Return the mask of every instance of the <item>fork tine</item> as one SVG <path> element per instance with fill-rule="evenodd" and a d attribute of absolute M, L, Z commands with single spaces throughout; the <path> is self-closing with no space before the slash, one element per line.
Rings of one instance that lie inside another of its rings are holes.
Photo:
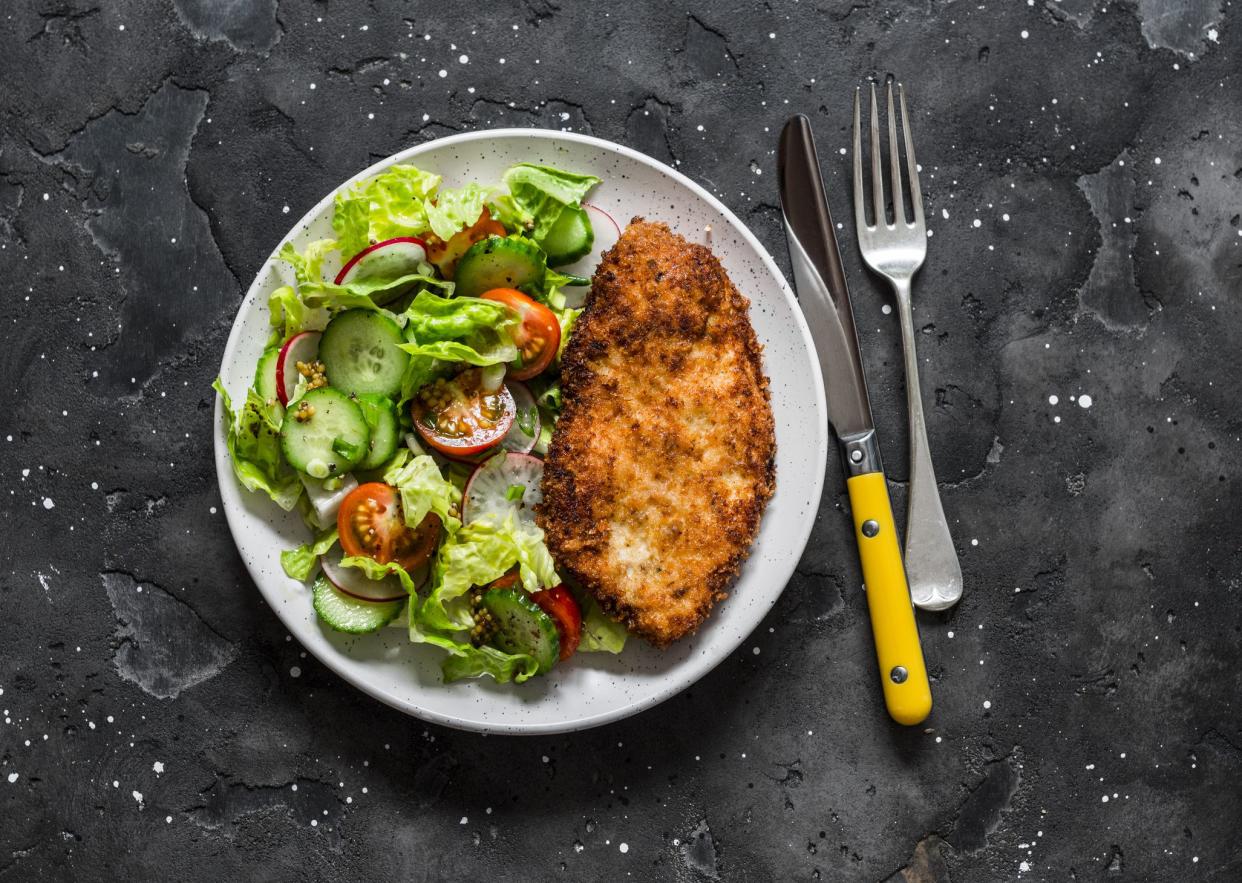
<path fill-rule="evenodd" d="M 865 201 L 862 166 L 860 119 L 860 87 L 856 87 L 854 104 L 853 127 L 853 192 L 856 229 L 860 231 L 864 230 L 867 226 L 865 214 Z"/>
<path fill-rule="evenodd" d="M 874 80 L 870 85 L 870 134 L 872 183 L 873 189 L 873 202 L 875 214 L 875 223 L 877 227 L 886 226 L 887 222 L 885 210 L 885 203 L 881 169 L 877 101 Z"/>
<path fill-rule="evenodd" d="M 892 84 L 891 80 L 886 84 L 887 102 L 888 134 L 888 145 L 891 175 L 894 224 L 905 224 L 904 202 L 903 187 L 901 177 L 899 150 L 896 129 Z"/>
<path fill-rule="evenodd" d="M 917 165 L 916 162 L 910 122 L 903 85 L 898 86 L 908 168 L 908 175 L 911 192 L 911 201 L 914 217 L 913 223 L 920 228 L 925 225 Z M 894 170 L 896 167 L 896 161 L 894 157 Z"/>

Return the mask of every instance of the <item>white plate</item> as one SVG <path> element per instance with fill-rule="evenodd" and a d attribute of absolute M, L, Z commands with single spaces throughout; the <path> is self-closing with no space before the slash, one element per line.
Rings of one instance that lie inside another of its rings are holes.
<path fill-rule="evenodd" d="M 776 492 L 767 509 L 755 547 L 734 588 L 696 634 L 661 652 L 633 638 L 621 655 L 579 653 L 571 663 L 521 685 L 497 685 L 489 679 L 443 684 L 440 677 L 441 650 L 408 642 L 403 629 L 389 628 L 379 634 L 354 639 L 323 628 L 314 614 L 307 587 L 283 575 L 278 552 L 306 541 L 308 534 L 297 513 L 283 513 L 263 495 L 245 492 L 235 480 L 227 455 L 221 402 L 217 401 L 215 443 L 217 474 L 227 520 L 245 565 L 267 601 L 293 635 L 322 662 L 363 691 L 409 714 L 447 726 L 494 733 L 543 734 L 577 730 L 621 719 L 655 705 L 691 685 L 737 649 L 775 603 L 794 570 L 811 531 L 821 493 L 827 450 L 827 416 L 819 368 L 806 324 L 779 269 L 750 231 L 720 202 L 684 175 L 631 149 L 596 138 L 541 130 L 500 129 L 452 136 L 413 147 L 361 172 L 354 180 L 377 174 L 393 163 L 412 163 L 442 175 L 446 186 L 498 181 L 504 169 L 517 161 L 531 161 L 595 174 L 604 181 L 589 198 L 623 225 L 636 214 L 665 222 L 692 241 L 701 241 L 706 224 L 713 228 L 712 246 L 735 284 L 751 300 L 751 319 L 765 351 L 777 436 Z M 247 292 L 226 346 L 221 369 L 222 380 L 236 401 L 242 398 L 269 332 L 266 297 L 288 271 L 272 254 Z M 329 235 L 334 193 L 328 195 L 299 221 L 286 238 L 298 246 Z"/>

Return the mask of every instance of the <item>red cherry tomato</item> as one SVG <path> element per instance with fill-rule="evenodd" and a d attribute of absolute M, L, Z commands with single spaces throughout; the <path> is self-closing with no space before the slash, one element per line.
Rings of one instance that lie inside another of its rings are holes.
<path fill-rule="evenodd" d="M 440 535 L 441 522 L 438 516 L 430 514 L 413 530 L 405 524 L 399 499 L 392 486 L 379 482 L 370 482 L 359 486 L 345 497 L 338 514 L 338 530 L 343 551 L 348 556 L 367 556 L 381 563 L 395 562 L 407 570 L 413 570 L 430 559 Z"/>
<path fill-rule="evenodd" d="M 514 341 L 520 352 L 520 360 L 509 367 L 507 377 L 516 380 L 526 380 L 541 374 L 551 363 L 560 347 L 561 333 L 560 326 L 556 316 L 550 309 L 517 290 L 498 287 L 483 293 L 482 298 L 502 303 L 514 311 L 520 317 L 520 324 L 514 332 Z"/>
<path fill-rule="evenodd" d="M 414 425 L 424 440 L 439 452 L 456 459 L 470 458 L 500 443 L 513 424 L 516 414 L 516 403 L 497 370 L 470 368 L 450 380 L 438 380 L 424 387 L 413 401 L 411 408 Z"/>

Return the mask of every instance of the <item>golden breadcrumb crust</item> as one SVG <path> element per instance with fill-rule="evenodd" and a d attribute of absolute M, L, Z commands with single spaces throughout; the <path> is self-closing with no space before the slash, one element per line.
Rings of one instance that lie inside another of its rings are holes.
<path fill-rule="evenodd" d="M 591 592 L 607 613 L 656 646 L 664 646 L 694 631 L 721 598 L 749 552 L 776 480 L 774 424 L 758 341 L 748 318 L 749 303 L 733 285 L 716 257 L 704 246 L 689 243 L 664 225 L 635 218 L 598 266 L 585 307 L 562 357 L 563 408 L 545 464 L 539 520 L 556 563 Z"/>

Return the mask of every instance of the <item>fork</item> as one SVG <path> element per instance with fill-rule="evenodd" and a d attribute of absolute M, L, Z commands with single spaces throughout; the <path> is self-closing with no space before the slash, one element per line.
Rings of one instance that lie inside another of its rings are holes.
<path fill-rule="evenodd" d="M 860 89 L 856 88 L 854 107 L 853 171 L 854 214 L 860 250 L 867 266 L 890 282 L 896 298 L 902 335 L 909 417 L 910 477 L 904 556 L 911 597 L 916 607 L 928 610 L 944 610 L 959 601 L 963 585 L 961 568 L 941 504 L 927 437 L 920 389 L 911 300 L 912 280 L 926 257 L 926 230 L 916 161 L 903 85 L 898 84 L 912 219 L 907 218 L 894 110 L 892 82 L 887 83 L 887 113 L 893 223 L 888 223 L 882 168 L 875 82 L 870 83 L 870 143 L 872 196 L 874 223 L 869 226 L 866 219 L 860 123 Z"/>

